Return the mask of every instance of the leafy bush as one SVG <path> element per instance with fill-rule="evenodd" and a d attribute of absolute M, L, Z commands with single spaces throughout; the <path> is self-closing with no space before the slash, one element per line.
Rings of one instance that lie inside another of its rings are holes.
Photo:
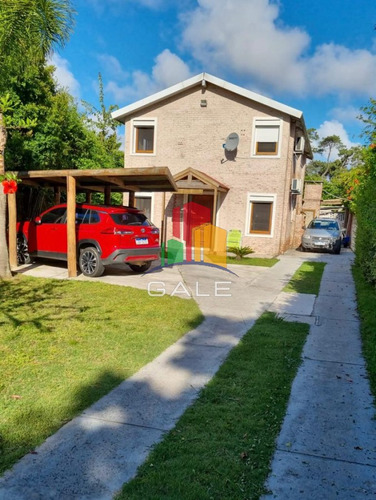
<path fill-rule="evenodd" d="M 235 258 L 239 260 L 248 255 L 255 252 L 248 246 L 243 246 L 245 247 L 239 246 L 240 247 L 234 246 L 232 246 L 227 248 L 227 251 L 231 253 L 235 254 L 236 257 Z"/>
<path fill-rule="evenodd" d="M 356 251 L 356 255 L 357 263 L 360 267 L 366 280 L 370 283 L 376 286 L 376 186 L 376 148 L 370 147 L 365 153 L 366 174 L 364 180 L 359 189 L 357 196 L 355 210 L 357 218 Z"/>

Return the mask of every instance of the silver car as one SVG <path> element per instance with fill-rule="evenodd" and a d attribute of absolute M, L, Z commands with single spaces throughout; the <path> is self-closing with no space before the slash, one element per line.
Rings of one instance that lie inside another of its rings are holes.
<path fill-rule="evenodd" d="M 340 254 L 342 241 L 342 232 L 338 221 L 334 219 L 316 218 L 310 222 L 303 235 L 302 240 L 302 251 L 324 249 L 336 254 Z"/>

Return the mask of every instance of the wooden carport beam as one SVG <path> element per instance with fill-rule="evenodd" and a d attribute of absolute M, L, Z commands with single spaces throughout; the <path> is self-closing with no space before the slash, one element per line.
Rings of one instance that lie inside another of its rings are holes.
<path fill-rule="evenodd" d="M 68 271 L 68 277 L 77 277 L 77 261 L 76 238 L 76 226 L 75 222 L 76 216 L 76 181 L 75 177 L 67 175 L 67 249 Z"/>

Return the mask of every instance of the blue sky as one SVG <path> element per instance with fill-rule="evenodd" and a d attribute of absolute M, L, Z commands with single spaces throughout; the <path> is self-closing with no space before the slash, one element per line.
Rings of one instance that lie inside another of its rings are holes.
<path fill-rule="evenodd" d="M 363 125 L 356 119 L 360 107 L 366 105 L 371 97 L 376 98 L 376 2 L 370 0 L 216 0 L 72 0 L 77 12 L 75 31 L 66 47 L 51 57 L 56 69 L 56 78 L 62 86 L 67 87 L 76 98 L 98 104 L 97 80 L 98 72 L 102 73 L 106 104 L 116 104 L 121 107 L 203 71 L 272 98 L 303 111 L 307 126 L 317 128 L 322 136 L 338 134 L 348 146 L 362 141 L 359 136 Z"/>

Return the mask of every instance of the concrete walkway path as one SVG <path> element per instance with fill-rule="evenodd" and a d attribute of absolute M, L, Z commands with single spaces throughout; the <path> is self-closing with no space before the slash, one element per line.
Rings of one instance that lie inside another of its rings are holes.
<path fill-rule="evenodd" d="M 319 295 L 310 316 L 295 316 L 281 306 L 280 311 L 287 319 L 311 322 L 310 332 L 303 353 L 303 361 L 293 385 L 287 412 L 279 438 L 267 487 L 272 493 L 263 499 L 297 500 L 306 499 L 314 500 L 357 499 L 376 498 L 376 430 L 375 411 L 362 355 L 354 285 L 351 273 L 352 253 L 346 250 L 338 256 L 328 256 Z"/>
<path fill-rule="evenodd" d="M 205 321 L 196 329 L 188 333 L 154 360 L 48 439 L 32 454 L 27 455 L 0 479 L 0 500 L 110 499 L 123 485 L 135 475 L 138 467 L 145 459 L 152 445 L 160 441 L 166 432 L 173 428 L 177 420 L 197 396 L 200 389 L 211 379 L 228 354 L 263 311 L 269 309 L 283 287 L 307 256 L 297 253 L 292 255 L 282 256 L 280 262 L 272 268 L 260 268 L 245 266 L 235 266 L 231 268 L 238 276 L 225 271 L 203 266 L 183 266 L 137 277 L 112 274 L 105 279 L 118 284 L 137 286 L 145 289 L 150 281 L 164 282 L 170 293 L 180 280 L 194 296 L 205 316 Z M 39 266 L 33 270 L 43 276 Z"/>

